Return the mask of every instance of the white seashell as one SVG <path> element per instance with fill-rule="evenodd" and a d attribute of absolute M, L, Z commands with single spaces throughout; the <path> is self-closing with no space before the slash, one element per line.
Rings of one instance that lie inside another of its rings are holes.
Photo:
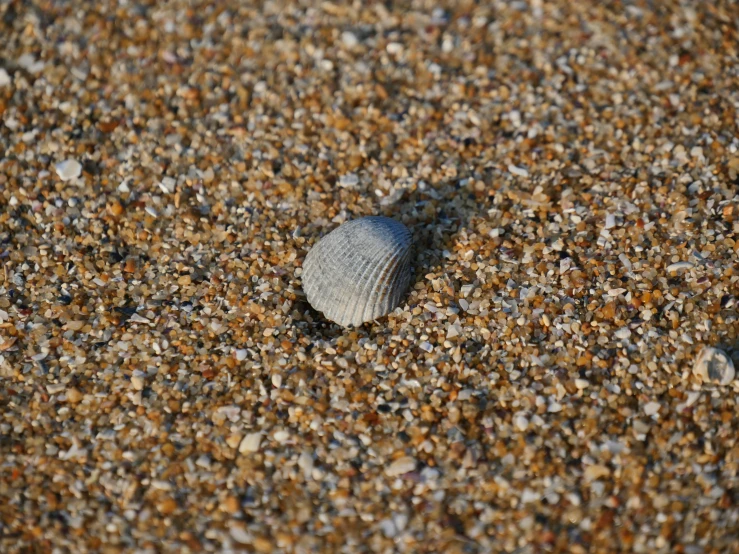
<path fill-rule="evenodd" d="M 710 347 L 704 347 L 695 362 L 693 368 L 693 373 L 701 378 L 704 383 L 712 383 L 722 385 L 728 385 L 735 379 L 735 368 L 732 360 L 724 351 Z"/>
<path fill-rule="evenodd" d="M 345 223 L 330 233 L 316 244 L 308 254 L 303 265 L 302 282 L 309 303 L 329 319 L 343 326 L 357 326 L 385 315 L 397 307 L 411 280 L 411 234 L 403 224 L 392 219 L 378 216 L 371 216 Z"/>

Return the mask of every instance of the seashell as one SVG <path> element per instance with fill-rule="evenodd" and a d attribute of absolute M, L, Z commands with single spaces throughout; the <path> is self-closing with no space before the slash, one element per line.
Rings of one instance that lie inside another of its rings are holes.
<path fill-rule="evenodd" d="M 735 368 L 732 360 L 724 351 L 711 347 L 704 347 L 701 351 L 693 366 L 693 373 L 701 378 L 704 383 L 711 383 L 721 385 L 728 385 L 735 379 Z"/>
<path fill-rule="evenodd" d="M 396 308 L 410 283 L 411 273 L 410 257 L 412 244 L 410 232 L 403 224 L 387 217 L 371 216 L 345 223 L 320 240 L 311 250 L 304 261 L 302 277 L 303 289 L 310 304 L 329 319 L 343 326 L 357 326 L 385 315 Z"/>

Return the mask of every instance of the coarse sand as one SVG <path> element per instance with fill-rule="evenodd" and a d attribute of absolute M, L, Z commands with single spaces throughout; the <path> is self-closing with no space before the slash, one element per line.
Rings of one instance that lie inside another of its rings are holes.
<path fill-rule="evenodd" d="M 733 1 L 559 0 L 456 2 L 316 2 L 0 0 L 0 553 L 246 553 L 569 553 L 727 554 L 739 552 L 739 383 L 705 383 L 693 366 L 703 347 L 716 346 L 737 362 L 739 274 L 739 4 Z M 342 329 L 308 306 L 301 285 L 301 265 L 312 245 L 343 222 L 371 214 L 401 220 L 414 234 L 413 278 L 397 310 L 359 328 Z"/>

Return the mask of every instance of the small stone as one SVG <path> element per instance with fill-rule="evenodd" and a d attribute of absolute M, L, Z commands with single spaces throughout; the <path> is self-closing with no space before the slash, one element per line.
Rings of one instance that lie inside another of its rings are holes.
<path fill-rule="evenodd" d="M 241 544 L 252 544 L 253 540 L 252 536 L 242 527 L 234 526 L 230 528 L 229 533 L 232 539 L 237 542 Z"/>
<path fill-rule="evenodd" d="M 404 456 L 392 462 L 385 470 L 385 474 L 390 477 L 394 477 L 408 473 L 416 469 L 416 460 L 409 456 Z"/>
<path fill-rule="evenodd" d="M 158 503 L 157 508 L 160 513 L 164 515 L 169 515 L 173 513 L 177 508 L 177 503 L 174 499 L 170 498 L 166 498 Z"/>
<path fill-rule="evenodd" d="M 264 537 L 256 537 L 252 543 L 254 548 L 257 552 L 266 554 L 275 551 L 272 542 L 268 539 Z"/>
<path fill-rule="evenodd" d="M 392 55 L 397 55 L 402 53 L 404 48 L 402 44 L 397 42 L 391 42 L 387 44 L 386 49 L 387 52 Z"/>
<path fill-rule="evenodd" d="M 508 166 L 508 170 L 511 174 L 522 177 L 528 177 L 529 175 L 529 171 L 524 168 L 519 167 L 512 164 L 511 164 L 509 165 Z"/>
<path fill-rule="evenodd" d="M 131 378 L 131 382 L 135 390 L 143 390 L 145 383 L 145 373 L 139 370 L 134 370 Z"/>
<path fill-rule="evenodd" d="M 354 33 L 348 31 L 344 31 L 341 36 L 343 44 L 348 48 L 352 48 L 358 45 L 359 41 Z"/>
<path fill-rule="evenodd" d="M 693 374 L 701 378 L 703 383 L 711 383 L 723 386 L 730 384 L 735 378 L 735 368 L 732 359 L 723 351 L 719 349 L 711 347 L 704 347 L 699 354 L 693 366 Z"/>
<path fill-rule="evenodd" d="M 255 432 L 246 435 L 241 442 L 239 446 L 239 452 L 242 454 L 253 453 L 258 451 L 260 447 L 261 441 L 261 433 Z"/>
<path fill-rule="evenodd" d="M 458 323 L 453 323 L 455 324 L 450 325 L 447 331 L 447 333 L 446 338 L 449 339 L 454 338 L 460 336 L 462 332 L 462 328 L 461 327 Z"/>
<path fill-rule="evenodd" d="M 592 465 L 585 468 L 584 476 L 586 481 L 593 481 L 602 477 L 606 477 L 610 475 L 610 469 L 605 466 L 601 465 Z"/>
<path fill-rule="evenodd" d="M 10 76 L 5 69 L 1 68 L 0 69 L 0 87 L 4 87 L 9 85 L 13 82 Z"/>
<path fill-rule="evenodd" d="M 173 178 L 168 176 L 163 178 L 159 184 L 160 189 L 166 194 L 170 194 L 174 192 L 176 187 L 176 180 Z"/>
<path fill-rule="evenodd" d="M 657 402 L 650 402 L 645 404 L 643 410 L 646 416 L 652 416 L 658 413 L 661 407 L 661 405 Z"/>
<path fill-rule="evenodd" d="M 115 216 L 119 216 L 123 214 L 124 210 L 124 209 L 121 203 L 117 201 L 113 201 L 109 206 L 110 213 Z"/>
<path fill-rule="evenodd" d="M 66 397 L 68 402 L 72 404 L 77 404 L 82 400 L 83 396 L 81 392 L 75 388 L 71 388 L 66 391 Z"/>
<path fill-rule="evenodd" d="M 62 181 L 70 181 L 76 179 L 81 175 L 82 167 L 78 161 L 73 159 L 68 159 L 55 164 L 55 170 Z"/>
<path fill-rule="evenodd" d="M 540 494 L 533 490 L 526 488 L 522 493 L 521 498 L 521 502 L 524 504 L 536 502 L 541 498 Z"/>
<path fill-rule="evenodd" d="M 690 262 L 676 262 L 666 267 L 666 272 L 676 272 L 682 269 L 692 269 L 694 266 L 694 264 Z"/>
<path fill-rule="evenodd" d="M 528 419 L 523 415 L 516 415 L 513 420 L 514 426 L 517 430 L 522 432 L 527 430 L 529 423 Z"/>
<path fill-rule="evenodd" d="M 235 433 L 228 436 L 225 441 L 229 447 L 234 449 L 238 448 L 243 438 L 243 437 L 240 433 Z"/>
<path fill-rule="evenodd" d="M 385 519 L 380 521 L 378 525 L 383 534 L 388 538 L 393 538 L 397 535 L 397 530 L 394 522 L 390 519 Z"/>
<path fill-rule="evenodd" d="M 356 187 L 359 183 L 359 179 L 357 175 L 353 173 L 342 175 L 339 179 L 339 186 L 343 188 L 351 188 Z"/>
<path fill-rule="evenodd" d="M 221 510 L 227 513 L 232 514 L 237 513 L 240 509 L 240 504 L 238 498 L 234 496 L 228 496 L 221 505 Z"/>

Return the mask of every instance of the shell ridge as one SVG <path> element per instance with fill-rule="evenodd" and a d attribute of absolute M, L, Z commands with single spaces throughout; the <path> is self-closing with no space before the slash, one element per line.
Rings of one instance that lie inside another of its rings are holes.
<path fill-rule="evenodd" d="M 404 275 L 407 269 L 407 264 L 408 258 L 407 251 L 398 256 L 397 262 L 392 269 L 392 273 L 387 276 L 386 293 L 383 302 L 383 310 L 387 313 L 399 303 L 400 298 L 405 291 L 407 284 L 404 284 Z"/>
<path fill-rule="evenodd" d="M 326 252 L 330 252 L 334 247 L 336 241 L 331 238 L 331 233 L 324 238 L 325 242 L 320 243 L 320 248 L 317 243 L 306 257 L 306 271 L 303 277 L 303 287 L 309 302 L 312 305 L 319 311 L 324 311 L 325 303 L 320 295 L 322 282 L 319 276 L 325 273 L 327 268 L 326 259 Z"/>
<path fill-rule="evenodd" d="M 391 263 L 387 266 L 387 270 L 385 273 L 376 284 L 373 289 L 373 294 L 376 298 L 376 304 L 379 304 L 382 311 L 386 309 L 386 300 L 393 294 L 392 279 L 391 279 L 397 271 L 400 263 L 402 262 L 403 256 L 398 256 L 395 251 Z"/>
<path fill-rule="evenodd" d="M 403 274 L 407 271 L 411 247 L 409 240 L 405 240 L 398 244 L 392 264 L 376 286 L 377 292 L 379 310 L 383 313 L 387 313 L 397 305 L 407 286 L 403 281 Z M 399 233 L 403 238 L 407 239 L 411 236 L 408 230 L 403 227 L 398 229 Z"/>
<path fill-rule="evenodd" d="M 377 269 L 384 261 L 387 257 L 387 255 L 373 265 L 373 258 L 386 247 L 382 244 L 378 244 L 371 254 L 368 258 L 369 262 L 356 283 L 364 283 L 361 289 L 353 289 L 353 295 L 352 302 L 347 304 L 343 315 L 346 316 L 346 310 L 351 308 L 350 316 L 352 325 L 360 325 L 363 321 L 356 323 L 357 319 L 357 311 L 363 298 L 366 298 L 367 286 L 372 284 L 372 278 L 364 279 L 368 270 L 372 270 L 369 277 L 373 277 Z M 362 309 L 359 313 L 362 320 L 367 301 L 365 300 Z"/>
<path fill-rule="evenodd" d="M 363 299 L 363 303 L 357 302 L 355 305 L 353 317 L 356 321 L 357 314 L 365 322 L 367 319 L 367 310 L 372 308 L 372 290 L 374 289 L 373 284 L 378 272 L 385 268 L 388 260 L 395 254 L 392 250 L 375 264 L 372 272 L 363 287 L 359 296 L 359 300 Z M 370 319 L 372 319 L 372 313 L 370 313 Z"/>
<path fill-rule="evenodd" d="M 403 277 L 404 270 L 408 270 L 408 263 L 410 258 L 411 246 L 407 240 L 399 249 L 397 260 L 394 264 L 391 271 L 381 280 L 380 284 L 391 288 L 387 295 L 392 305 L 397 297 L 399 301 L 399 298 L 403 293 L 406 286 L 399 286 L 389 287 L 392 280 L 398 281 L 397 285 L 403 285 L 402 281 L 397 280 Z M 405 229 L 400 229 L 403 235 L 410 237 L 410 233 Z"/>
<path fill-rule="evenodd" d="M 350 324 L 354 324 L 354 319 L 357 303 L 361 297 L 358 293 L 359 291 L 356 286 L 349 285 L 349 298 L 341 298 L 344 300 L 344 305 L 340 315 L 336 319 L 337 322 L 344 325 L 347 317 L 348 310 L 352 309 Z M 384 246 L 381 244 L 377 244 L 367 259 L 368 261 L 367 265 L 359 276 L 353 281 L 356 283 L 362 283 L 362 281 L 365 277 L 367 272 L 372 266 L 372 259 L 376 254 L 382 250 Z"/>
<path fill-rule="evenodd" d="M 341 317 L 338 312 L 334 307 L 342 298 L 336 295 L 336 288 L 343 292 L 348 285 L 345 273 L 342 270 L 344 266 L 343 262 L 338 256 L 342 250 L 344 242 L 335 236 L 322 255 L 325 262 L 318 277 L 318 282 L 322 285 L 319 290 L 319 296 L 320 300 L 317 304 L 325 315 L 331 319 L 339 321 Z M 331 287 L 327 286 L 326 277 L 332 274 L 336 274 Z M 325 296 L 321 293 L 325 291 Z M 335 269 L 339 269 L 338 273 Z"/>

